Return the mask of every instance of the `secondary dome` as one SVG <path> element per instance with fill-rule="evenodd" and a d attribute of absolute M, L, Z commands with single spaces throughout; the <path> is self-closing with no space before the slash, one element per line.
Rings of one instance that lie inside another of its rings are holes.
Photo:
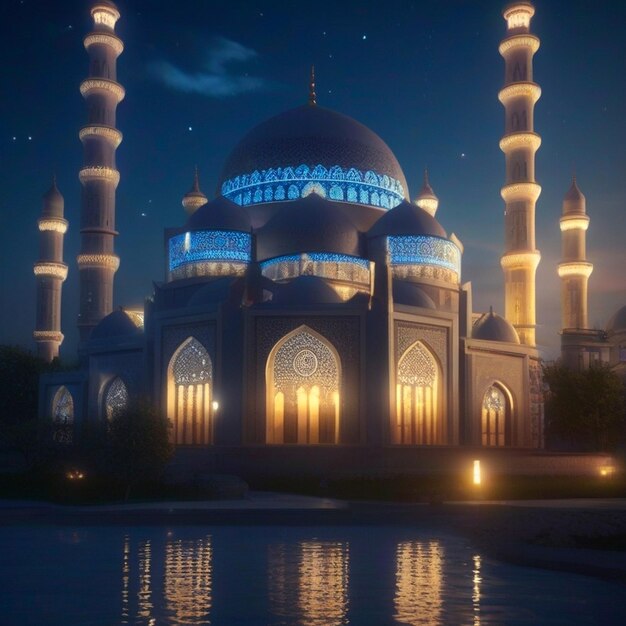
<path fill-rule="evenodd" d="M 519 337 L 514 327 L 504 318 L 491 311 L 482 315 L 475 323 L 472 330 L 472 338 L 476 339 L 506 342 L 520 344 Z"/>
<path fill-rule="evenodd" d="M 447 238 L 447 234 L 436 218 L 423 209 L 407 201 L 405 201 L 388 212 L 377 221 L 368 232 L 368 237 L 387 236 L 403 236 L 424 235 L 433 236 L 441 238 Z"/>
<path fill-rule="evenodd" d="M 275 116 L 257 126 L 244 137 L 227 159 L 218 184 L 218 193 L 243 206 L 268 202 L 294 200 L 313 191 L 334 200 L 362 204 L 386 209 L 394 207 L 409 196 L 405 177 L 395 156 L 383 140 L 366 126 L 347 116 L 316 105 L 304 105 Z"/>
<path fill-rule="evenodd" d="M 143 332 L 143 318 L 142 314 L 135 311 L 129 311 L 119 308 L 106 316 L 101 320 L 93 330 L 90 337 L 91 340 L 96 340 L 136 336 Z"/>
<path fill-rule="evenodd" d="M 623 306 L 612 316 L 607 325 L 606 331 L 610 333 L 617 333 L 621 332 L 626 331 L 626 306 Z"/>
<path fill-rule="evenodd" d="M 198 208 L 189 218 L 186 223 L 185 228 L 187 231 L 210 230 L 226 230 L 246 232 L 251 232 L 251 223 L 249 215 L 244 209 L 225 198 L 220 196 Z"/>

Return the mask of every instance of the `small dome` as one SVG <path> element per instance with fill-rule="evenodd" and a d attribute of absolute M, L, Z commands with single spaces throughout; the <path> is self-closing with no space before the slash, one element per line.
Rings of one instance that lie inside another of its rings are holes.
<path fill-rule="evenodd" d="M 189 215 L 193 215 L 198 209 L 200 207 L 207 203 L 207 197 L 200 189 L 199 182 L 198 170 L 196 166 L 194 177 L 194 182 L 191 189 L 183 196 L 182 205 Z"/>
<path fill-rule="evenodd" d="M 243 292 L 243 282 L 242 278 L 224 277 L 213 280 L 196 291 L 188 302 L 188 307 L 211 305 L 224 302 L 230 299 L 235 284 L 239 283 L 241 287 L 240 291 Z"/>
<path fill-rule="evenodd" d="M 415 204 L 434 217 L 438 208 L 439 200 L 432 188 L 429 182 L 428 171 L 424 170 L 424 182 L 419 194 L 415 201 Z"/>
<path fill-rule="evenodd" d="M 140 335 L 143 331 L 143 325 L 141 325 L 139 317 L 135 315 L 129 315 L 124 309 L 119 308 L 103 318 L 91 332 L 90 340 L 97 340 Z"/>
<path fill-rule="evenodd" d="M 64 199 L 57 187 L 56 182 L 56 177 L 54 177 L 51 187 L 43 196 L 43 205 L 42 216 L 47 217 L 64 218 Z"/>
<path fill-rule="evenodd" d="M 251 224 L 250 217 L 246 210 L 234 203 L 221 196 L 205 204 L 192 214 L 186 222 L 185 229 L 189 231 L 206 230 L 226 230 L 246 232 L 251 232 Z"/>
<path fill-rule="evenodd" d="M 313 194 L 285 205 L 257 234 L 257 259 L 262 260 L 285 255 L 315 252 L 327 252 L 345 254 L 353 256 L 360 256 L 359 233 L 355 226 L 338 208 L 336 203 Z"/>
<path fill-rule="evenodd" d="M 396 303 L 435 310 L 437 308 L 433 300 L 417 285 L 408 281 L 393 280 L 393 299 Z"/>
<path fill-rule="evenodd" d="M 614 334 L 626 331 L 626 306 L 623 306 L 612 316 L 607 325 L 606 332 Z"/>
<path fill-rule="evenodd" d="M 368 237 L 406 235 L 430 235 L 443 238 L 447 238 L 447 233 L 435 218 L 426 211 L 419 207 L 407 201 L 404 201 L 394 208 L 390 210 L 377 221 L 368 232 Z"/>
<path fill-rule="evenodd" d="M 273 288 L 273 297 L 271 303 L 284 306 L 293 306 L 313 304 L 341 304 L 343 301 L 339 295 L 324 279 L 314 276 L 300 276 L 285 284 L 276 284 Z"/>
<path fill-rule="evenodd" d="M 579 214 L 586 214 L 586 198 L 579 188 L 575 177 L 573 177 L 571 186 L 567 193 L 565 194 L 563 202 L 563 215 L 572 213 Z"/>
<path fill-rule="evenodd" d="M 482 315 L 475 323 L 472 330 L 472 338 L 484 340 L 506 342 L 511 343 L 520 344 L 519 337 L 514 327 L 504 318 L 491 311 Z"/>

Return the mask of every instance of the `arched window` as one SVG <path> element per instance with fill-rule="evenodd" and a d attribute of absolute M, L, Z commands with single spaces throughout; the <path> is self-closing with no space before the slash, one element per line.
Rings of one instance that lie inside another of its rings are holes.
<path fill-rule="evenodd" d="M 173 423 L 172 442 L 178 444 L 199 445 L 213 443 L 213 399 L 212 381 L 213 377 L 212 364 L 209 354 L 201 343 L 193 337 L 189 337 L 176 351 L 170 361 L 168 369 L 168 415 Z"/>
<path fill-rule="evenodd" d="M 55 442 L 65 444 L 70 444 L 73 440 L 74 410 L 74 404 L 72 396 L 68 389 L 64 385 L 56 391 L 52 405 L 52 437 Z"/>
<path fill-rule="evenodd" d="M 302 326 L 279 341 L 272 350 L 268 359 L 266 370 L 267 424 L 266 443 L 313 444 L 333 444 L 339 441 L 341 363 L 336 350 L 325 338 L 306 326 Z"/>
<path fill-rule="evenodd" d="M 104 397 L 104 411 L 106 418 L 108 421 L 112 420 L 120 414 L 128 406 L 128 391 L 126 386 L 120 377 L 116 377 L 109 384 Z"/>
<path fill-rule="evenodd" d="M 486 391 L 483 398 L 481 414 L 481 442 L 483 446 L 494 446 L 501 447 L 509 444 L 509 425 L 511 410 L 511 401 L 506 392 L 499 385 L 495 384 L 489 387 Z"/>
<path fill-rule="evenodd" d="M 441 379 L 440 368 L 435 358 L 427 347 L 418 340 L 404 352 L 399 360 L 397 368 L 396 397 L 395 443 L 419 445 L 445 444 L 445 434 L 441 416 Z"/>

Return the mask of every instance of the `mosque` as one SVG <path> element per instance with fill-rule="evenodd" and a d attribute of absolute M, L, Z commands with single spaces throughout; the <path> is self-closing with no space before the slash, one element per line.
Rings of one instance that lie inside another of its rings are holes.
<path fill-rule="evenodd" d="M 166 273 L 141 311 L 113 307 L 114 280 L 120 261 L 115 252 L 115 195 L 120 176 L 114 157 L 123 135 L 116 127 L 116 109 L 126 93 L 116 77 L 116 62 L 124 47 L 114 30 L 121 13 L 110 0 L 98 0 L 92 8 L 93 30 L 83 39 L 89 58 L 89 74 L 79 87 L 87 105 L 87 122 L 78 133 L 83 146 L 80 255 L 76 258 L 80 281 L 80 368 L 42 377 L 40 394 L 42 418 L 52 420 L 56 441 L 72 443 L 88 420 L 105 421 L 114 417 L 134 397 L 148 395 L 170 420 L 170 438 L 180 452 L 196 459 L 229 455 L 253 466 L 280 463 L 286 472 L 300 463 L 320 467 L 339 458 L 353 470 L 396 457 L 406 460 L 452 449 L 538 450 L 543 444 L 541 365 L 535 341 L 535 272 L 541 257 L 535 245 L 535 204 L 542 189 L 535 180 L 535 154 L 542 141 L 534 129 L 533 112 L 542 90 L 533 79 L 532 61 L 540 41 L 530 30 L 535 7 L 523 0 L 505 7 L 506 35 L 498 48 L 505 61 L 505 83 L 498 95 L 505 111 L 505 131 L 499 145 L 505 155 L 503 268 L 506 314 L 473 311 L 471 282 L 461 282 L 462 241 L 437 221 L 438 200 L 425 174 L 423 188 L 412 201 L 402 168 L 385 142 L 368 128 L 348 116 L 317 104 L 313 74 L 308 103 L 261 122 L 239 141 L 224 164 L 216 196 L 209 200 L 200 189 L 197 172 L 192 189 L 182 198 L 188 221 L 165 232 Z M 585 232 L 589 223 L 584 197 L 574 182 L 564 201 L 562 221 L 563 261 L 557 269 L 563 283 L 563 359 L 577 368 L 595 361 L 626 362 L 626 306 L 616 314 L 606 332 L 587 328 L 587 283 L 592 267 L 585 255 Z M 40 356 L 50 361 L 56 356 L 63 338 L 60 322 L 61 287 L 69 269 L 63 260 L 63 237 L 67 228 L 61 195 L 55 184 L 45 196 L 39 225 L 40 257 L 34 268 L 38 290 L 35 338 Z"/>

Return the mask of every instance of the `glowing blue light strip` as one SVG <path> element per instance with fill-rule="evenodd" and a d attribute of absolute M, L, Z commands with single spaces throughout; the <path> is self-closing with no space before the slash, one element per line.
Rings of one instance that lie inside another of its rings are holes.
<path fill-rule="evenodd" d="M 205 261 L 226 262 L 238 262 L 249 263 L 251 259 L 251 234 L 234 231 L 195 231 L 174 236 L 169 241 L 169 271 L 171 272 L 177 268 L 186 264 Z"/>
<path fill-rule="evenodd" d="M 399 265 L 413 264 L 420 265 L 433 265 L 445 268 L 460 274 L 461 268 L 461 254 L 459 249 L 453 242 L 438 237 L 417 235 L 419 236 L 388 236 L 388 247 L 392 265 Z"/>
<path fill-rule="evenodd" d="M 349 263 L 360 266 L 365 269 L 369 270 L 369 260 L 347 255 L 332 253 L 306 253 L 302 254 L 287 255 L 270 259 L 262 262 L 260 264 L 262 270 L 270 266 L 281 263 L 299 263 L 305 255 L 308 260 L 313 262 L 336 263 Z"/>
<path fill-rule="evenodd" d="M 381 175 L 372 171 L 363 172 L 354 168 L 345 169 L 339 166 L 329 168 L 319 165 L 312 168 L 306 165 L 300 165 L 296 167 L 271 168 L 237 176 L 224 182 L 221 189 L 223 196 L 242 206 L 271 202 L 293 200 L 304 197 L 313 192 L 333 200 L 370 205 L 382 208 L 393 208 L 405 199 L 405 190 L 399 181 L 385 174 Z"/>

